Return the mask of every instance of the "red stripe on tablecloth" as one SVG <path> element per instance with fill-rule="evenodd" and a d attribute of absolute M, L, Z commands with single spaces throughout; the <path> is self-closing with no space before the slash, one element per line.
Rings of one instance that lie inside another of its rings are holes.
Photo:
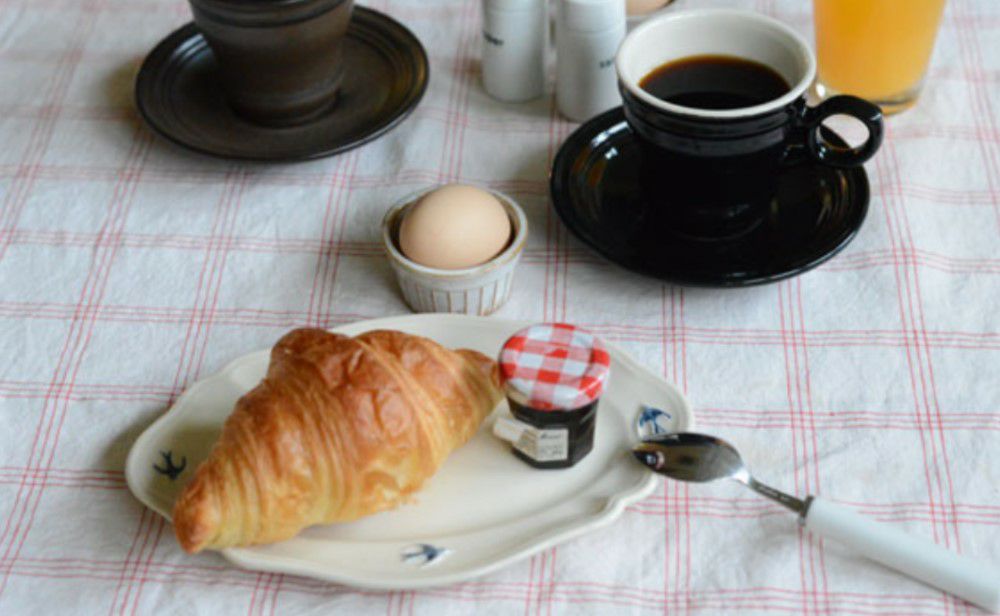
<path fill-rule="evenodd" d="M 523 599 L 524 613 L 529 614 L 534 588 L 534 582 L 535 570 L 539 560 L 539 556 L 535 555 L 530 558 L 528 564 L 527 580 L 528 580 Z"/>
<path fill-rule="evenodd" d="M 386 616 L 395 616 L 396 612 L 394 608 L 395 608 L 395 602 L 397 597 L 397 593 L 391 592 L 387 592 L 384 596 L 386 600 L 386 607 L 385 612 Z"/>
<path fill-rule="evenodd" d="M 201 303 L 192 315 L 193 332 L 187 341 L 187 356 L 182 355 L 179 367 L 184 367 L 180 380 L 176 382 L 178 386 L 189 384 L 198 378 L 201 360 L 211 329 L 217 305 L 218 292 L 221 288 L 229 241 L 242 203 L 242 198 L 248 179 L 248 173 L 244 171 L 236 171 L 232 190 L 223 204 L 218 239 L 204 264 L 208 273 L 208 280 L 201 288 L 203 295 Z"/>
<path fill-rule="evenodd" d="M 247 616 L 252 616 L 257 599 L 257 595 L 264 577 L 269 574 L 263 572 L 257 572 L 250 598 L 249 605 L 247 611 Z"/>
<path fill-rule="evenodd" d="M 142 576 L 147 576 L 149 572 L 150 566 L 158 544 L 162 537 L 167 526 L 166 520 L 157 516 L 159 518 L 155 527 L 155 536 L 152 537 L 152 545 L 145 560 L 142 565 Z M 141 582 L 135 593 L 132 611 L 133 616 L 135 615 L 138 608 L 142 590 L 143 582 Z"/>
<path fill-rule="evenodd" d="M 185 384 L 184 376 L 189 354 L 188 348 L 191 344 L 198 320 L 200 308 L 204 301 L 202 297 L 206 284 L 206 280 L 210 278 L 209 267 L 214 255 L 216 245 L 222 232 L 227 205 L 231 197 L 236 176 L 232 168 L 227 171 L 221 195 L 216 205 L 208 241 L 204 249 L 204 257 L 195 287 L 195 294 L 192 304 L 192 308 L 186 312 L 185 320 L 187 325 L 179 353 L 179 361 L 175 373 L 171 389 L 177 391 L 183 388 Z"/>
<path fill-rule="evenodd" d="M 449 183 L 461 179 L 454 175 L 456 151 L 456 145 L 460 140 L 464 127 L 462 122 L 453 122 L 454 114 L 462 102 L 466 84 L 471 78 L 472 69 L 471 62 L 472 52 L 469 47 L 473 41 L 472 30 L 476 8 L 473 3 L 464 2 L 455 37 L 459 41 L 453 69 L 457 76 L 453 75 L 447 103 L 447 117 L 441 155 L 438 164 L 437 183 Z"/>
<path fill-rule="evenodd" d="M 80 299 L 71 321 L 71 327 L 58 364 L 61 368 L 69 350 L 66 371 L 72 373 L 58 378 L 59 367 L 46 396 L 46 407 L 55 390 L 56 404 L 62 401 L 62 405 L 53 409 L 51 419 L 42 442 L 46 442 L 55 422 L 59 421 L 53 433 L 53 443 L 49 450 L 47 465 L 52 465 L 63 423 L 68 412 L 76 380 L 96 323 L 96 309 L 103 301 L 111 269 L 121 246 L 117 240 L 124 227 L 152 141 L 150 135 L 141 129 L 136 129 L 132 137 L 132 144 L 113 194 L 108 214 L 98 234 L 95 244 L 96 253 L 81 292 Z M 33 522 L 45 486 L 43 482 L 18 548 L 10 562 L 10 567 L 16 561 Z"/>
<path fill-rule="evenodd" d="M 818 272 L 828 272 L 858 270 L 881 265 L 907 264 L 927 267 L 953 273 L 975 273 L 1000 274 L 1000 260 L 986 257 L 954 257 L 927 250 L 906 248 L 897 255 L 885 250 L 858 251 L 843 255 L 820 268 Z M 233 236 L 229 251 L 272 254 L 302 254 L 337 251 L 344 255 L 381 258 L 383 254 L 381 243 L 356 241 L 325 241 L 306 238 L 290 238 L 270 239 L 245 236 Z M 100 239 L 96 233 L 43 230 L 17 229 L 7 237 L 11 245 L 27 245 L 89 248 Z M 124 248 L 167 248 L 179 250 L 204 251 L 211 241 L 211 237 L 191 235 L 166 234 L 123 233 L 120 240 Z M 573 249 L 567 244 L 565 253 L 560 257 L 568 262 L 611 267 L 592 253 Z M 539 264 L 552 257 L 552 253 L 544 249 L 528 249 L 522 261 L 527 264 Z"/>
<path fill-rule="evenodd" d="M 80 317 L 78 308 L 72 322 L 81 326 L 76 330 L 75 344 L 69 345 L 74 336 L 72 327 L 60 360 L 60 366 L 67 350 L 71 350 L 66 370 L 72 372 L 67 378 L 60 379 L 55 389 L 59 390 L 43 440 L 43 455 L 51 433 L 52 445 L 48 449 L 47 465 L 51 466 L 58 444 L 59 436 L 68 410 L 74 384 L 95 324 L 92 307 L 101 303 L 107 284 L 107 278 L 120 246 L 114 240 L 124 223 L 150 141 L 147 134 L 142 139 L 140 132 L 133 136 L 133 145 L 119 184 L 115 190 L 109 213 L 102 227 L 96 247 L 97 251 L 81 296 L 80 307 L 86 298 L 87 303 Z M 33 523 L 34 517 L 41 499 L 41 493 L 45 483 L 43 479 L 20 541 L 10 564 L 16 560 Z M 52 397 L 53 386 L 46 392 L 46 408 Z M 137 172 L 128 171 L 134 159 L 138 159 Z M 60 391 L 65 387 L 65 395 Z"/>
<path fill-rule="evenodd" d="M 902 347 L 907 344 L 908 335 L 898 330 L 858 329 L 854 330 L 809 330 L 810 347 L 840 347 L 865 346 Z M 197 309 L 148 306 L 105 305 L 93 308 L 93 318 L 100 321 L 183 324 L 189 321 Z M 741 329 L 690 327 L 681 332 L 692 344 L 720 345 L 732 344 L 783 345 L 779 330 L 745 328 Z M 251 308 L 232 308 L 218 311 L 215 321 L 227 325 L 254 326 L 278 328 L 305 321 L 305 312 Z M 927 329 L 927 345 L 933 348 L 947 348 L 993 350 L 1000 348 L 1000 334 L 992 332 L 941 331 Z M 9 302 L 0 301 L 0 315 L 8 318 L 60 320 L 72 317 L 72 305 L 63 303 Z M 580 323 L 589 331 L 614 342 L 636 342 L 657 343 L 663 333 L 655 327 L 626 328 L 616 324 L 600 323 Z M 365 314 L 336 312 L 329 314 L 328 319 L 331 324 L 345 323 L 373 317 Z M 794 333 L 789 333 L 785 339 L 794 339 Z"/>
<path fill-rule="evenodd" d="M 673 507 L 675 523 L 674 535 L 675 555 L 674 584 L 677 610 L 686 614 L 690 612 L 692 603 L 691 596 L 691 573 L 692 567 L 690 547 L 691 529 L 690 486 L 676 481 L 672 487 L 677 504 Z M 686 395 L 688 391 L 687 384 L 686 356 L 684 346 L 677 343 L 677 334 L 678 328 L 683 333 L 683 289 L 671 288 L 671 334 L 673 350 L 673 366 L 674 382 Z"/>
<path fill-rule="evenodd" d="M 242 205 L 242 200 L 250 175 L 244 172 L 240 180 L 234 196 L 229 222 L 226 228 L 223 241 L 216 253 L 216 260 L 213 266 L 214 281 L 210 285 L 209 291 L 210 303 L 205 306 L 199 324 L 199 332 L 204 332 L 193 346 L 192 360 L 188 364 L 188 375 L 184 382 L 189 383 L 199 378 L 202 371 L 210 333 L 218 306 L 225 269 L 236 224 Z"/>
<path fill-rule="evenodd" d="M 669 488 L 666 481 L 660 481 L 657 491 L 662 491 L 662 504 L 663 538 L 662 542 L 663 554 L 663 580 L 662 597 L 665 611 L 670 585 L 670 569 L 668 545 L 669 532 L 669 512 L 667 492 Z M 662 366 L 661 373 L 663 377 L 676 383 L 676 362 L 668 361 L 668 354 L 667 350 L 668 340 L 667 304 L 667 285 L 661 285 L 661 318 L 660 325 L 661 357 Z M 671 287 L 671 301 L 674 289 Z M 651 498 L 642 502 L 655 500 Z M 673 320 L 671 313 L 671 326 Z"/>
<path fill-rule="evenodd" d="M 920 341 L 917 330 L 911 279 L 911 269 L 904 262 L 894 267 L 902 331 L 906 334 L 904 350 L 911 378 L 911 389 L 914 401 L 914 412 L 922 425 L 925 417 L 930 422 Z M 884 156 L 875 160 L 877 172 L 885 179 L 882 193 L 890 245 L 894 251 L 907 246 L 905 235 L 902 229 L 904 225 L 902 208 L 905 204 L 898 203 L 899 194 L 896 189 L 899 185 L 894 172 L 896 162 L 894 158 L 886 163 Z M 939 538 L 939 516 L 938 512 L 941 484 L 933 431 L 929 435 L 925 433 L 925 426 L 921 425 L 919 433 L 930 506 L 929 511 L 932 521 L 931 525 L 935 541 L 948 545 L 947 529 L 944 529 L 944 536 Z M 882 152 L 888 151 L 893 147 L 891 130 L 887 130 L 886 141 Z"/>
<path fill-rule="evenodd" d="M 319 327 L 319 311 L 317 307 L 317 294 L 326 277 L 332 253 L 335 249 L 339 249 L 343 246 L 329 239 L 333 232 L 334 220 L 336 216 L 334 209 L 335 201 L 339 206 L 340 200 L 334 199 L 338 188 L 342 185 L 340 171 L 350 159 L 346 157 L 337 157 L 327 183 L 329 187 L 324 209 L 320 237 L 317 247 L 317 260 L 310 289 L 308 305 L 305 316 L 305 325 Z M 372 249 L 378 248 L 378 244 L 371 242 Z M 381 254 L 381 249 L 377 253 L 373 250 L 373 254 Z"/>
<path fill-rule="evenodd" d="M 479 2 L 465 2 L 459 23 L 460 27 L 458 34 L 460 42 L 458 55 L 454 64 L 459 76 L 455 80 L 456 96 L 449 100 L 449 112 L 455 112 L 457 118 L 467 116 L 470 97 L 477 73 L 476 68 L 476 59 L 478 55 L 478 44 L 481 39 L 478 29 Z M 448 148 L 448 157 L 446 163 L 440 169 L 443 173 L 442 182 L 459 182 L 462 177 L 462 166 L 465 150 L 466 122 L 456 122 L 450 132 L 450 140 L 446 141 Z"/>
<path fill-rule="evenodd" d="M 16 228 L 20 212 L 34 182 L 34 169 L 41 161 L 47 146 L 51 140 L 53 130 L 57 117 L 57 107 L 65 97 L 79 58 L 80 51 L 84 46 L 96 19 L 93 15 L 74 31 L 75 36 L 68 49 L 60 58 L 45 96 L 50 112 L 44 114 L 34 126 L 22 161 L 15 166 L 14 184 L 9 188 L 0 210 L 0 260 L 5 255 L 11 232 Z M 28 503 L 21 500 L 26 486 L 20 485 L 0 536 L 0 548 L 9 539 L 7 551 L 15 543 Z M 28 457 L 29 466 L 34 462 L 40 439 L 47 416 L 46 408 L 42 408 Z M 0 597 L 6 585 L 6 572 L 0 583 Z M 34 493 L 33 487 L 28 489 L 28 499 Z M 21 506 L 21 516 L 16 515 Z M 16 525 L 11 527 L 16 516 Z"/>
<path fill-rule="evenodd" d="M 922 512 L 880 515 L 870 514 L 868 516 L 885 522 L 894 523 L 920 522 L 930 524 L 943 519 L 948 523 L 994 527 L 1000 526 L 1000 522 L 995 514 L 983 514 L 976 512 L 948 514 L 933 518 L 925 513 L 929 508 L 929 503 L 921 503 Z M 719 510 L 701 507 L 696 503 L 690 507 L 690 515 L 695 518 L 721 520 L 756 519 L 767 517 L 786 517 L 790 514 L 787 509 L 776 506 L 763 506 L 759 510 L 749 507 L 737 511 Z M 684 507 L 687 503 L 684 497 L 677 495 L 675 490 L 675 495 L 667 499 L 670 504 L 667 508 L 635 505 L 627 509 L 631 512 L 646 516 L 662 516 L 671 508 Z M 856 506 L 859 511 L 866 510 L 871 508 Z M 956 504 L 956 509 L 963 509 L 963 504 Z"/>
<path fill-rule="evenodd" d="M 340 214 L 337 240 L 333 249 L 332 264 L 328 277 L 321 280 L 318 309 L 321 319 L 319 325 L 328 328 L 336 322 L 331 316 L 335 287 L 343 254 L 341 248 L 344 244 L 351 193 L 349 187 L 353 185 L 355 175 L 360 158 L 360 151 L 355 151 L 350 154 L 349 171 L 337 196 L 336 207 Z"/>
<path fill-rule="evenodd" d="M 69 398 L 96 322 L 92 317 L 94 306 L 100 305 L 107 287 L 108 274 L 120 247 L 115 241 L 125 222 L 151 141 L 149 134 L 138 130 L 132 136 L 132 145 L 119 181 L 115 188 L 107 216 L 102 226 L 91 265 L 81 291 L 80 298 L 47 393 L 29 459 L 31 467 L 35 450 L 39 452 L 35 464 L 42 464 L 48 447 L 48 455 L 44 463 L 51 467 L 57 447 L 61 429 L 70 405 Z M 4 552 L 4 559 L 9 559 L 11 548 L 15 551 L 0 584 L 0 597 L 6 587 L 10 569 L 18 557 L 33 524 L 44 487 L 44 479 L 37 491 L 33 485 L 29 490 L 20 516 Z M 81 47 L 90 36 L 96 17 L 80 27 L 80 39 L 76 46 Z M 62 97 L 74 71 L 70 69 L 63 80 Z M 14 510 L 23 492 L 19 488 Z M 16 225 L 17 218 L 9 218 L 9 224 Z M 18 532 L 23 523 L 24 529 L 18 539 Z M 67 396 L 62 395 L 64 383 Z M 44 434 L 40 430 L 47 423 Z M 48 446 L 51 435 L 52 445 Z"/>
<path fill-rule="evenodd" d="M 190 365 L 200 329 L 200 323 L 204 320 L 205 306 L 214 278 L 215 271 L 210 266 L 215 266 L 218 247 L 224 240 L 230 205 L 233 199 L 233 194 L 239 192 L 245 173 L 229 171 L 226 181 L 215 212 L 209 239 L 195 291 L 194 306 L 190 313 L 179 355 L 180 360 L 175 374 L 172 388 L 176 391 L 184 388 L 188 381 L 185 375 L 190 373 Z M 116 608 L 121 615 L 127 610 L 132 590 L 132 581 L 126 585 L 122 585 L 116 590 L 115 599 L 112 605 L 112 614 Z M 141 556 L 151 534 L 158 531 L 154 526 L 150 526 L 142 538 Z M 133 580 L 138 572 L 138 560 L 133 566 L 133 571 L 128 579 Z"/>
<path fill-rule="evenodd" d="M 224 242 L 229 205 L 233 199 L 233 195 L 240 190 L 244 174 L 235 172 L 231 169 L 227 173 L 224 187 L 216 208 L 209 239 L 196 286 L 193 307 L 188 315 L 186 328 L 179 356 L 180 360 L 175 374 L 172 389 L 178 391 L 184 388 L 188 382 L 186 375 L 190 373 L 190 366 L 201 323 L 204 319 L 205 303 L 210 292 L 215 270 L 209 265 L 215 265 L 218 246 Z M 126 587 L 117 589 L 112 610 L 119 605 L 119 596 L 121 596 L 119 613 L 123 614 L 127 609 L 132 590 L 132 581 Z M 143 550 L 151 533 L 156 532 L 151 525 L 142 538 Z M 133 566 L 132 575 L 127 579 L 134 580 L 138 572 L 138 561 Z"/>
<path fill-rule="evenodd" d="M 780 310 L 789 334 L 786 339 L 786 369 L 791 379 L 792 396 L 789 401 L 790 415 L 798 418 L 793 434 L 798 446 L 800 458 L 792 458 L 796 465 L 795 476 L 796 494 L 809 494 L 811 487 L 810 469 L 812 461 L 812 454 L 807 429 L 807 412 L 802 383 L 803 371 L 800 365 L 799 351 L 801 346 L 797 324 L 797 315 L 792 306 L 791 295 L 796 281 L 792 280 L 781 284 L 777 287 Z M 804 554 L 803 559 L 804 574 L 803 587 L 806 613 L 820 613 L 817 601 L 818 586 L 815 559 L 815 545 L 813 537 L 799 529 L 800 541 L 800 553 Z"/>
<path fill-rule="evenodd" d="M 791 376 L 794 396 L 790 401 L 791 414 L 798 417 L 797 428 L 794 432 L 801 454 L 801 474 L 796 468 L 796 494 L 810 493 L 810 469 L 812 454 L 806 427 L 806 405 L 803 397 L 802 370 L 799 364 L 799 354 L 800 344 L 795 312 L 792 307 L 791 296 L 795 281 L 789 281 L 778 286 L 779 301 L 781 313 L 787 320 L 787 326 L 791 334 L 786 342 L 787 350 L 786 360 L 792 362 L 786 367 Z M 806 610 L 818 614 L 819 610 L 817 599 L 818 586 L 815 561 L 815 539 L 800 529 L 800 548 L 804 554 L 805 579 L 802 587 L 807 591 L 804 599 L 807 603 Z"/>
<path fill-rule="evenodd" d="M 927 328 L 923 310 L 919 268 L 909 267 L 903 270 L 912 276 L 911 301 L 911 315 L 916 353 L 919 363 L 921 379 L 921 386 L 930 433 L 931 449 L 935 456 L 934 464 L 940 500 L 948 502 L 954 514 L 954 491 L 947 446 L 941 426 L 941 411 L 937 395 L 931 351 L 927 344 Z M 905 198 L 898 194 L 898 200 L 894 200 L 902 231 L 905 235 L 905 241 L 901 236 L 901 242 L 911 246 L 915 245 L 906 208 Z M 951 536 L 946 518 L 941 521 L 945 540 L 944 545 L 961 552 L 960 527 L 953 521 L 951 525 Z M 899 174 L 899 166 L 894 143 L 889 139 L 886 149 L 894 164 L 890 168 L 895 180 L 895 186 L 902 186 L 902 179 Z M 952 604 L 967 614 L 969 609 L 958 600 L 952 597 Z"/>
<path fill-rule="evenodd" d="M 687 343 L 685 317 L 685 289 L 677 288 L 676 317 L 673 324 L 675 330 L 674 335 L 676 340 L 677 331 L 679 330 L 680 340 L 679 348 L 680 362 L 680 378 L 678 383 L 685 395 L 689 394 L 689 387 L 687 353 Z M 691 578 L 693 569 L 691 543 L 691 487 L 687 485 L 680 486 L 684 498 L 685 532 L 685 559 L 686 563 L 684 606 L 686 614 L 690 612 L 692 604 L 692 592 L 693 586 Z M 675 307 L 672 303 L 672 312 Z"/>
<path fill-rule="evenodd" d="M 191 350 L 186 357 L 182 351 L 181 359 L 175 379 L 175 386 L 179 388 L 199 378 L 222 285 L 226 262 L 237 219 L 242 205 L 242 198 L 251 174 L 245 169 L 234 174 L 232 189 L 227 198 L 225 190 L 219 208 L 219 241 L 213 253 L 211 246 L 203 265 L 203 271 L 208 267 L 209 277 L 205 286 L 199 285 L 199 291 L 204 290 L 201 308 L 192 315 L 193 322 L 197 316 L 197 323 L 192 337 L 190 323 L 184 346 Z M 148 536 L 155 533 L 156 537 L 148 537 L 152 543 L 145 561 L 146 567 L 152 558 L 162 534 L 165 521 L 159 519 L 159 523 L 155 528 L 151 527 Z M 124 615 L 128 608 L 132 588 L 130 584 L 126 589 L 120 614 Z M 135 590 L 133 613 L 137 608 L 144 584 L 141 580 Z M 185 366 L 183 378 L 178 382 L 177 375 L 181 373 L 181 366 Z M 144 545 L 148 538 L 144 538 Z"/>
<path fill-rule="evenodd" d="M 144 324 L 164 324 L 185 325 L 199 309 L 161 308 L 152 306 L 148 307 L 118 307 L 112 306 L 108 308 L 95 307 L 94 314 L 98 321 L 119 322 L 132 322 Z M 248 308 L 233 308 L 219 311 L 213 322 L 220 324 L 234 326 L 246 326 L 279 329 L 285 329 L 302 323 L 305 317 L 305 312 L 272 310 Z M 11 306 L 0 303 L 0 315 L 21 319 L 44 320 L 64 320 L 63 313 L 73 314 L 68 308 L 51 309 L 55 304 L 44 305 L 40 308 L 28 307 L 21 303 L 16 303 L 17 310 L 10 310 Z M 337 313 L 330 315 L 324 325 L 329 327 L 366 319 L 373 317 L 357 314 Z"/>
<path fill-rule="evenodd" d="M 950 80 L 970 82 L 977 82 L 994 83 L 1000 81 L 1000 70 L 983 66 L 981 70 L 971 74 L 964 65 L 958 67 L 943 65 L 937 67 L 933 61 L 927 76 L 927 81 L 938 80 Z M 947 25 L 950 22 L 946 18 L 943 24 Z M 954 15 L 951 20 L 954 21 Z"/>
<path fill-rule="evenodd" d="M 276 613 L 278 599 L 285 576 L 284 574 L 273 574 L 268 581 L 266 589 L 269 593 L 265 598 L 261 605 L 260 615 L 264 616 L 266 610 L 269 615 L 272 616 Z M 270 606 L 268 609 L 268 603 Z"/>
<path fill-rule="evenodd" d="M 132 588 L 137 576 L 141 579 L 140 567 L 154 534 L 162 532 L 164 521 L 161 517 L 150 511 L 148 515 L 150 521 L 141 537 L 141 542 L 134 543 L 130 548 L 130 552 L 138 545 L 138 550 L 135 557 L 130 564 L 126 563 L 122 569 L 122 580 L 116 591 L 116 599 L 109 610 L 109 616 L 114 614 L 117 609 L 117 614 L 124 614 L 127 609 L 130 598 Z M 120 594 L 122 598 L 120 610 L 118 606 L 117 598 Z M 156 550 L 149 549 L 150 554 Z"/>
<path fill-rule="evenodd" d="M 953 513 L 955 501 L 954 490 L 947 447 L 944 436 L 943 415 L 939 401 L 927 325 L 923 309 L 924 303 L 919 277 L 920 272 L 918 267 L 910 267 L 913 277 L 919 329 L 918 331 L 927 371 L 927 382 L 923 385 L 931 403 L 928 407 L 929 422 L 937 427 L 937 437 L 944 466 L 948 497 Z M 916 246 L 906 211 L 904 198 L 900 197 L 902 225 L 910 246 Z M 896 182 L 901 186 L 902 180 L 898 173 L 899 166 L 894 143 L 889 143 L 888 153 L 895 163 Z M 960 529 L 957 524 L 952 523 L 956 550 L 961 551 Z"/>
<path fill-rule="evenodd" d="M 797 309 L 797 313 L 799 317 L 799 335 L 803 358 L 805 394 L 808 413 L 808 421 L 811 440 L 813 461 L 812 471 L 813 475 L 809 494 L 817 494 L 821 493 L 819 468 L 820 464 L 820 453 L 817 434 L 815 409 L 813 401 L 812 388 L 812 381 L 809 362 L 806 318 L 802 296 L 802 279 L 794 279 L 795 299 L 798 304 L 792 307 L 793 311 Z M 823 597 L 828 597 L 829 585 L 826 566 L 824 544 L 821 538 L 813 538 L 812 542 L 817 546 L 817 564 Z M 822 612 L 829 613 L 830 606 L 825 602 Z"/>
<path fill-rule="evenodd" d="M 785 312 L 782 300 L 782 288 L 786 283 L 782 282 L 776 285 L 778 305 L 778 313 L 781 336 L 785 375 L 785 386 L 786 398 L 789 403 L 788 415 L 790 425 L 796 425 L 795 414 L 793 408 L 794 402 L 792 373 L 790 367 L 789 350 Z M 803 602 L 802 608 L 804 615 L 808 610 L 808 604 L 804 602 L 808 591 L 806 580 L 805 554 L 803 542 L 804 536 L 801 527 L 798 531 L 798 545 L 800 588 L 802 592 Z M 793 480 L 796 490 L 800 486 L 798 469 L 799 463 L 797 431 L 793 429 L 789 432 L 791 437 L 790 450 L 790 457 L 792 461 Z"/>
<path fill-rule="evenodd" d="M 904 347 L 909 339 L 907 334 L 898 330 L 809 330 L 810 347 Z M 99 321 L 184 324 L 190 320 L 197 309 L 145 306 L 102 305 L 93 308 L 91 317 Z M 783 344 L 779 330 L 757 329 L 696 328 L 690 327 L 681 333 L 694 344 L 717 345 L 739 344 L 776 345 Z M 279 328 L 304 321 L 306 317 L 304 312 L 250 308 L 218 310 L 215 322 L 228 325 L 253 326 Z M 1000 334 L 992 332 L 939 331 L 926 329 L 927 345 L 932 348 L 996 350 L 1000 347 Z M 0 301 L 0 315 L 7 318 L 61 320 L 72 318 L 72 305 L 63 303 L 9 302 Z M 659 340 L 662 332 L 654 327 L 624 328 L 615 324 L 597 323 L 580 323 L 588 330 L 614 342 L 640 342 L 653 343 Z M 374 317 L 370 315 L 336 312 L 327 316 L 331 324 L 347 323 Z M 785 340 L 795 339 L 794 333 L 788 333 Z"/>
<path fill-rule="evenodd" d="M 527 613 L 533 613 L 537 616 L 540 616 L 540 608 L 545 592 L 545 582 L 548 563 L 551 554 L 551 550 L 545 550 L 539 554 L 540 561 L 537 578 L 533 580 L 533 587 L 535 591 L 533 594 L 534 599 L 531 607 L 535 608 Z"/>
<path fill-rule="evenodd" d="M 581 582 L 560 582 L 554 585 L 555 598 L 561 602 L 584 605 L 597 604 L 654 609 L 668 606 L 655 590 L 585 581 Z M 694 609 L 705 610 L 760 609 L 798 614 L 799 593 L 786 589 L 766 588 L 724 589 L 694 593 L 692 601 Z M 859 593 L 837 593 L 829 595 L 834 607 L 841 613 L 868 615 L 905 614 L 934 614 L 942 601 L 934 597 L 915 595 L 879 595 Z M 525 589 L 522 583 L 467 583 L 466 584 L 421 592 L 422 596 L 443 598 L 459 602 L 476 604 L 485 601 L 522 601 Z M 253 582 L 230 579 L 223 581 L 206 574 L 188 575 L 175 570 L 140 581 L 173 584 L 215 585 L 237 588 L 253 588 Z M 108 580 L 110 572 L 82 569 L 53 573 L 33 567 L 22 560 L 15 575 L 34 578 Z M 329 598 L 333 594 L 375 596 L 371 593 L 346 591 L 334 585 L 292 586 L 291 581 L 300 579 L 288 577 L 288 592 Z M 676 601 L 671 595 L 667 602 Z"/>
<path fill-rule="evenodd" d="M 133 557 L 136 548 L 140 543 L 141 538 L 146 535 L 146 527 L 154 525 L 158 516 L 148 508 L 142 507 L 136 527 L 136 531 L 124 560 L 121 562 L 117 585 L 115 589 L 114 598 L 109 609 L 109 614 L 113 614 L 118 603 L 118 598 L 128 576 L 126 575 L 132 565 Z"/>
<path fill-rule="evenodd" d="M 0 476 L 6 473 L 20 475 L 25 474 L 29 477 L 39 477 L 43 474 L 47 477 L 104 481 L 124 483 L 124 472 L 115 470 L 50 468 L 44 469 L 4 466 L 0 466 Z"/>
<path fill-rule="evenodd" d="M 958 45 L 965 69 L 965 73 L 970 77 L 970 87 L 979 144 L 998 229 L 1000 232 L 1000 161 L 1000 150 L 997 146 L 1000 141 L 996 137 L 1000 132 L 997 128 L 993 95 L 982 86 L 988 78 L 983 68 L 985 62 L 981 52 L 977 29 L 982 27 L 982 20 L 971 12 L 963 21 L 962 36 L 958 36 Z M 950 3 L 953 16 L 957 19 L 964 17 L 965 2 Z"/>
<path fill-rule="evenodd" d="M 252 587 L 256 572 L 237 568 L 228 565 L 212 566 L 188 559 L 183 562 L 175 563 L 155 561 L 150 564 L 150 575 L 165 575 L 183 582 L 198 580 L 211 584 Z M 23 557 L 18 560 L 18 567 L 53 573 L 95 572 L 117 574 L 122 566 L 123 561 L 79 558 L 41 558 Z M 941 598 L 929 589 L 919 594 L 883 593 L 840 591 L 827 593 L 832 597 L 852 597 L 878 599 L 885 601 L 909 601 L 931 603 L 941 603 Z M 593 580 L 565 580 L 555 585 L 557 591 L 571 588 L 587 586 L 603 590 L 620 590 L 649 596 L 663 602 L 661 589 L 622 585 Z M 382 592 L 352 589 L 339 585 L 303 577 L 287 576 L 288 590 L 309 590 L 314 589 L 337 590 L 364 596 L 385 596 Z M 440 589 L 458 595 L 472 593 L 479 589 L 527 589 L 532 585 L 528 582 L 499 582 L 487 580 L 476 580 Z M 793 589 L 769 586 L 755 587 L 742 589 L 721 589 L 719 593 L 737 595 L 742 594 L 751 595 L 760 590 L 777 592 L 792 598 L 801 597 L 802 591 Z M 713 594 L 714 590 L 696 591 L 696 593 Z"/>

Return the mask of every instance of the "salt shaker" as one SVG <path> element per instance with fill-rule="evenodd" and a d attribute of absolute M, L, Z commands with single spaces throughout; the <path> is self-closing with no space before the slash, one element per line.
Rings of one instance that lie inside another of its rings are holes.
<path fill-rule="evenodd" d="M 545 81 L 545 55 L 547 43 L 548 17 L 547 0 L 483 0 L 483 50 L 482 65 L 483 85 L 489 96 L 505 102 L 524 102 L 543 95 Z"/>
<path fill-rule="evenodd" d="M 621 104 L 614 64 L 616 52 L 627 31 L 625 0 L 560 0 L 556 27 L 557 67 L 556 95 L 558 108 L 563 115 L 572 120 L 583 121 L 600 113 Z"/>

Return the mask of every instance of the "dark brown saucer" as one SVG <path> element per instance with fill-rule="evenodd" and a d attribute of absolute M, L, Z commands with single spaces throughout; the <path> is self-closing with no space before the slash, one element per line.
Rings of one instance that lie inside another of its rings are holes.
<path fill-rule="evenodd" d="M 343 48 L 346 70 L 337 101 L 328 112 L 303 124 L 287 127 L 269 127 L 248 122 L 235 113 L 225 99 L 219 81 L 216 61 L 205 40 L 192 22 L 166 37 L 146 58 L 136 80 L 136 104 L 144 119 L 157 133 L 178 144 L 205 154 L 226 158 L 265 161 L 293 161 L 331 156 L 371 141 L 398 125 L 419 103 L 427 86 L 429 70 L 426 52 L 418 39 L 405 27 L 384 14 L 362 7 L 355 7 Z"/>
<path fill-rule="evenodd" d="M 676 231 L 662 216 L 660 209 L 640 190 L 640 147 L 620 107 L 595 117 L 577 129 L 562 146 L 554 162 L 550 183 L 555 210 L 571 232 L 601 255 L 627 269 L 678 284 L 711 287 L 739 287 L 773 282 L 803 273 L 833 257 L 853 239 L 866 218 L 869 202 L 869 184 L 864 168 L 836 169 L 811 160 L 782 168 L 775 196 L 760 209 L 765 213 L 742 233 L 716 238 L 698 237 Z M 833 145 L 846 145 L 833 131 L 826 131 L 823 136 Z"/>

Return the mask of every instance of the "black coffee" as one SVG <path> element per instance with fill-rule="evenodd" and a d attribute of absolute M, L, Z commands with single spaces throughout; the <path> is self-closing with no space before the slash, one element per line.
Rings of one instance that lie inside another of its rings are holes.
<path fill-rule="evenodd" d="M 699 55 L 667 63 L 655 69 L 643 78 L 639 84 L 642 89 L 664 101 L 688 107 L 716 110 L 723 110 L 754 106 L 775 99 L 789 92 L 790 87 L 783 77 L 767 66 L 756 62 L 736 57 L 719 55 Z"/>

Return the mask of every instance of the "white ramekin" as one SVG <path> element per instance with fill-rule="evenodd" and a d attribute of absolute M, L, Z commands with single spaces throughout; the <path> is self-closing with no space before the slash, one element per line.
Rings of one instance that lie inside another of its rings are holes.
<path fill-rule="evenodd" d="M 501 253 L 486 263 L 470 268 L 451 270 L 428 267 L 415 263 L 402 254 L 398 246 L 398 233 L 400 224 L 408 209 L 431 189 L 421 191 L 407 196 L 392 207 L 385 215 L 382 225 L 383 243 L 406 303 L 416 312 L 439 312 L 475 315 L 488 315 L 499 309 L 507 300 L 511 291 L 514 274 L 524 248 L 528 233 L 528 223 L 524 212 L 514 200 L 500 192 L 483 188 L 495 196 L 507 211 L 513 231 L 510 243 Z"/>

